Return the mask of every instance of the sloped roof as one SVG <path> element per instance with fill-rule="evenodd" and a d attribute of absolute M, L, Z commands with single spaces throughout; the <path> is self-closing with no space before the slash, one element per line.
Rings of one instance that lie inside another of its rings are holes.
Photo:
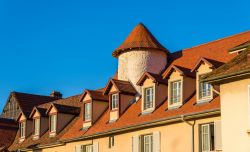
<path fill-rule="evenodd" d="M 19 105 L 21 110 L 25 115 L 27 117 L 29 117 L 31 110 L 32 112 L 33 107 L 46 103 L 56 100 L 57 100 L 57 98 L 49 96 L 39 95 L 24 93 L 16 92 L 12 92 L 11 95 L 15 98 Z"/>
<path fill-rule="evenodd" d="M 163 78 L 165 79 L 169 77 L 173 71 L 178 71 L 181 75 L 191 77 L 195 78 L 193 77 L 195 77 L 195 73 L 191 71 L 192 70 L 181 66 L 173 65 L 170 66 L 172 67 L 169 67 L 167 71 L 165 71 L 164 75 L 163 73 Z"/>
<path fill-rule="evenodd" d="M 137 94 L 137 91 L 136 90 L 130 82 L 128 81 L 119 80 L 115 79 L 111 79 L 106 86 L 104 92 L 104 94 L 107 94 L 109 90 L 110 90 L 112 85 L 114 85 L 119 92 L 133 94 Z"/>
<path fill-rule="evenodd" d="M 146 79 L 147 78 L 149 78 L 153 80 L 153 82 L 163 84 L 168 84 L 168 82 L 165 78 L 164 80 L 163 77 L 161 75 L 148 72 L 145 72 L 141 77 L 137 83 L 137 85 L 142 85 L 143 83 Z"/>
<path fill-rule="evenodd" d="M 82 100 L 86 94 L 89 94 L 90 96 L 93 100 L 104 101 L 108 101 L 109 99 L 110 98 L 106 95 L 104 95 L 102 91 L 98 90 L 88 90 L 87 88 L 84 92 L 84 93 L 80 100 Z"/>
<path fill-rule="evenodd" d="M 250 46 L 250 41 L 248 41 L 246 42 L 241 44 L 231 49 L 229 49 L 229 52 L 234 52 L 234 51 L 246 48 Z"/>
<path fill-rule="evenodd" d="M 141 23 L 139 23 L 133 30 L 125 40 L 112 54 L 114 57 L 118 57 L 120 54 L 125 52 L 129 50 L 136 49 L 148 49 L 164 51 L 164 52 L 168 53 L 167 49 L 162 46 L 158 41 L 147 28 Z"/>
<path fill-rule="evenodd" d="M 18 123 L 15 121 L 10 119 L 0 118 L 0 136 L 1 134 L 0 143 L 0 147 L 4 148 L 2 150 L 7 148 L 11 145 L 15 138 L 16 134 L 18 130 Z M 1 152 L 1 148 L 0 150 Z"/>
<path fill-rule="evenodd" d="M 217 61 L 216 60 L 210 59 L 203 57 L 197 62 L 197 63 L 193 69 L 191 70 L 192 72 L 196 70 L 197 70 L 197 69 L 202 63 L 206 63 L 207 64 L 212 68 L 215 69 L 213 68 L 217 68 L 225 63 Z"/>
<path fill-rule="evenodd" d="M 59 113 L 63 113 L 68 114 L 77 115 L 80 113 L 80 109 L 81 108 L 72 106 L 59 104 L 55 103 L 52 103 L 51 106 L 54 106 Z M 50 109 L 48 109 L 47 114 L 49 110 Z"/>
<path fill-rule="evenodd" d="M 223 65 L 217 69 L 208 74 L 203 77 L 203 81 L 206 81 L 212 83 L 216 83 L 227 82 L 233 80 L 237 80 L 234 78 L 241 76 L 239 77 L 243 77 L 247 75 L 249 76 L 250 74 L 250 49 L 248 49 L 244 51 L 227 63 Z"/>

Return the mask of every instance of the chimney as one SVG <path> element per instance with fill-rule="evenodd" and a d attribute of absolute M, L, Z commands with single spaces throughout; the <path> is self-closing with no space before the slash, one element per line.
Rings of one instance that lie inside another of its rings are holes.
<path fill-rule="evenodd" d="M 62 94 L 58 91 L 51 91 L 53 92 L 49 95 L 52 97 L 54 97 L 58 99 L 62 99 Z"/>

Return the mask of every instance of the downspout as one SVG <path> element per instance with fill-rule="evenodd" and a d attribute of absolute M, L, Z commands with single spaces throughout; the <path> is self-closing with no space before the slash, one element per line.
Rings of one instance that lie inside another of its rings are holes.
<path fill-rule="evenodd" d="M 191 152 L 194 152 L 194 131 L 195 121 L 194 119 L 193 123 L 189 123 L 191 122 L 185 120 L 185 116 L 183 115 L 181 115 L 181 120 L 187 124 L 192 127 L 192 134 L 191 132 L 192 136 L 191 138 L 193 139 L 191 139 L 192 143 Z"/>

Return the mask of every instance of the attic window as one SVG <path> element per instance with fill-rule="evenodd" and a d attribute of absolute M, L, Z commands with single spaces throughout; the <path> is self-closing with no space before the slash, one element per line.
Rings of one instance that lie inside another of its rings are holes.
<path fill-rule="evenodd" d="M 153 108 L 153 104 L 154 92 L 153 87 L 148 87 L 150 88 L 145 88 L 144 91 L 144 97 L 145 95 L 144 100 L 144 110 L 146 110 L 152 108 Z"/>
<path fill-rule="evenodd" d="M 91 103 L 85 103 L 84 110 L 84 120 L 86 121 L 90 121 L 91 119 Z"/>
<path fill-rule="evenodd" d="M 38 118 L 36 119 L 34 119 L 34 135 L 38 136 L 40 132 L 40 119 Z"/>
<path fill-rule="evenodd" d="M 26 129 L 25 128 L 26 122 L 20 122 L 20 138 L 25 138 L 25 131 Z"/>
<path fill-rule="evenodd" d="M 56 123 L 57 119 L 57 115 L 51 115 L 50 118 L 50 132 L 56 132 L 56 127 L 57 121 Z"/>
<path fill-rule="evenodd" d="M 181 80 L 177 80 L 179 81 L 174 81 L 170 83 L 170 106 L 175 106 L 180 104 L 181 100 L 181 92 L 182 84 Z"/>
<path fill-rule="evenodd" d="M 117 94 L 112 94 L 112 98 L 111 109 L 113 110 L 118 109 L 119 97 L 119 95 Z"/>

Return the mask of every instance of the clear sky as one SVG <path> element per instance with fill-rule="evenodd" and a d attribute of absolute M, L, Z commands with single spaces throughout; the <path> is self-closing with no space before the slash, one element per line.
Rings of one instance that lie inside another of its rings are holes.
<path fill-rule="evenodd" d="M 52 90 L 58 90 L 62 92 L 65 97 L 81 93 L 85 88 L 92 89 L 103 87 L 116 71 L 117 65 L 117 60 L 111 56 L 113 50 L 120 45 L 129 33 L 139 22 L 143 22 L 151 31 L 162 44 L 172 52 L 221 38 L 227 36 L 250 30 L 250 15 L 249 11 L 250 1 L 246 0 L 163 0 L 159 1 L 155 0 L 127 0 L 123 1 L 119 0 L 51 0 L 0 0 L 0 7 L 0 111 L 6 101 L 8 96 L 11 91 L 15 91 L 39 94 L 49 95 Z"/>

